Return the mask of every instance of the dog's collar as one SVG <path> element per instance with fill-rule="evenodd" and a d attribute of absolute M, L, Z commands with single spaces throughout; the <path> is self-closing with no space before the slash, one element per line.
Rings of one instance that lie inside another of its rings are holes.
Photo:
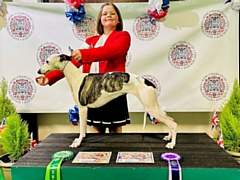
<path fill-rule="evenodd" d="M 66 62 L 62 70 L 62 73 L 64 71 L 69 61 L 66 61 Z"/>

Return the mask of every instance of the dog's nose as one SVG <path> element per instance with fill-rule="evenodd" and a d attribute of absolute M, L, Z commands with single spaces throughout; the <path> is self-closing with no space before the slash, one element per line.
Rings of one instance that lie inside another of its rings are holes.
<path fill-rule="evenodd" d="M 41 74 L 41 70 L 40 69 L 36 72 L 39 74 Z"/>

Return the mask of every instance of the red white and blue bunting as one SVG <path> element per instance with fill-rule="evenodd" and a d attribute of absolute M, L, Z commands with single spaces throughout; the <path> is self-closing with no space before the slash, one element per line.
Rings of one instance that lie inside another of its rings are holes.
<path fill-rule="evenodd" d="M 160 1 L 158 0 L 149 0 L 148 3 L 148 10 L 147 12 L 151 20 L 152 21 L 159 20 L 163 18 L 167 15 L 169 7 L 169 0 L 162 0 L 162 4 L 160 6 Z"/>
<path fill-rule="evenodd" d="M 64 1 L 66 5 L 65 8 L 65 14 L 68 19 L 75 24 L 77 24 L 81 22 L 81 21 L 85 16 L 85 9 L 83 5 L 83 3 L 86 1 L 84 0 L 66 0 Z"/>

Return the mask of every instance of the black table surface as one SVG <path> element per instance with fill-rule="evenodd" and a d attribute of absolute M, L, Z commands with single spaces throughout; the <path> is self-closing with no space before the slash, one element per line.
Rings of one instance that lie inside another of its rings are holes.
<path fill-rule="evenodd" d="M 80 147 L 74 148 L 69 147 L 73 140 L 78 137 L 78 133 L 53 133 L 37 145 L 34 149 L 30 151 L 14 164 L 13 167 L 32 166 L 42 166 L 46 167 L 52 159 L 52 154 L 59 151 L 66 150 L 72 150 L 75 158 L 78 152 L 83 151 L 95 152 L 102 151 L 108 151 L 112 152 L 111 158 L 109 164 L 95 164 L 73 163 L 69 160 L 62 163 L 62 167 L 66 166 L 87 167 L 85 166 L 96 167 L 146 167 L 151 168 L 155 167 L 162 168 L 160 167 L 166 168 L 167 166 L 166 162 L 159 160 L 160 153 L 171 152 L 177 153 L 182 156 L 181 165 L 182 168 L 240 168 L 240 164 L 234 159 L 205 133 L 178 133 L 177 138 L 177 143 L 175 149 L 169 149 L 165 148 L 166 142 L 162 140 L 166 133 L 132 133 L 110 134 L 102 134 L 88 133 L 86 138 L 83 141 Z M 116 163 L 117 154 L 124 151 L 135 152 L 153 152 L 154 159 L 155 163 L 149 164 L 144 164 L 134 163 L 126 164 Z"/>

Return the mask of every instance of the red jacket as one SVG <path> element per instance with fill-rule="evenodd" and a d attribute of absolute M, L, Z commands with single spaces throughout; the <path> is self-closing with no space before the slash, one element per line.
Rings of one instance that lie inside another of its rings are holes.
<path fill-rule="evenodd" d="M 82 72 L 85 73 L 89 73 L 91 65 L 92 62 L 96 62 L 99 61 L 99 72 L 101 73 L 112 72 L 125 72 L 125 66 L 127 53 L 129 49 L 130 45 L 131 38 L 129 33 L 125 31 L 113 31 L 109 36 L 105 43 L 102 47 L 93 48 L 97 42 L 100 37 L 100 35 L 94 36 L 86 39 L 86 43 L 89 44 L 89 49 L 79 49 L 81 53 L 82 57 L 81 63 L 76 61 L 73 58 L 71 62 L 77 67 L 83 66 L 82 68 Z M 53 84 L 60 79 L 64 77 L 64 75 L 62 71 L 58 70 L 53 70 L 55 71 L 50 72 L 45 75 L 49 80 L 49 85 Z"/>

